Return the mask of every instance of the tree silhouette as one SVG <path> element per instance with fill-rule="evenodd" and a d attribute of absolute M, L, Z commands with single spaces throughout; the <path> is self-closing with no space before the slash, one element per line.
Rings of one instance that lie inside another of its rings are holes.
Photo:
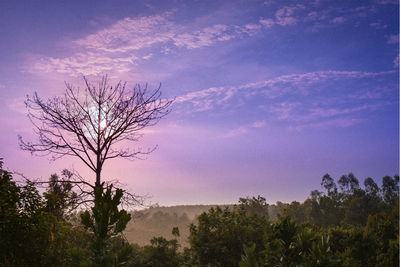
<path fill-rule="evenodd" d="M 87 165 L 96 175 L 95 188 L 101 184 L 101 172 L 106 160 L 116 158 L 138 158 L 142 155 L 152 152 L 155 148 L 144 151 L 140 149 L 133 150 L 128 147 L 126 142 L 136 142 L 141 136 L 140 131 L 146 127 L 154 125 L 162 118 L 169 113 L 169 109 L 173 101 L 161 98 L 160 86 L 152 92 L 148 92 L 147 85 L 143 88 L 138 84 L 131 90 L 126 89 L 126 83 L 119 82 L 114 86 L 109 85 L 107 77 L 105 75 L 97 87 L 91 83 L 84 77 L 85 86 L 83 90 L 74 87 L 66 82 L 66 91 L 63 97 L 55 97 L 46 101 L 41 99 L 36 92 L 31 99 L 28 95 L 25 103 L 29 112 L 28 116 L 35 127 L 35 131 L 39 138 L 36 143 L 24 141 L 20 135 L 19 140 L 21 149 L 29 151 L 33 154 L 51 155 L 54 160 L 66 156 L 72 156 L 77 157 Z"/>

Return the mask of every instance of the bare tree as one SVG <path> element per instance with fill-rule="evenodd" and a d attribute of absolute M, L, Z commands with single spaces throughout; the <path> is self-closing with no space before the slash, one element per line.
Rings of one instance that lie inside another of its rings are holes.
<path fill-rule="evenodd" d="M 141 155 L 150 153 L 155 149 L 141 150 L 135 150 L 127 147 L 125 142 L 136 142 L 140 137 L 140 130 L 146 127 L 154 125 L 168 113 L 173 100 L 161 99 L 160 85 L 156 90 L 149 92 L 146 85 L 143 89 L 139 84 L 129 91 L 126 87 L 126 83 L 119 82 L 114 86 L 109 85 L 107 77 L 103 77 L 98 86 L 92 84 L 84 77 L 85 86 L 83 90 L 74 87 L 66 82 L 66 91 L 62 97 L 56 97 L 43 101 L 36 92 L 31 99 L 28 95 L 25 103 L 29 112 L 28 116 L 35 127 L 35 131 L 39 138 L 37 142 L 25 142 L 20 135 L 19 140 L 21 149 L 29 151 L 33 154 L 46 155 L 51 155 L 54 160 L 66 156 L 72 156 L 77 157 L 87 165 L 96 175 L 95 188 L 101 184 L 101 172 L 106 160 L 116 158 L 140 158 Z"/>

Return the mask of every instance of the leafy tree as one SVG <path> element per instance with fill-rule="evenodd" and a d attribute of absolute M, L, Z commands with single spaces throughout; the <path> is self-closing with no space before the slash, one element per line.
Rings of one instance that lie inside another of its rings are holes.
<path fill-rule="evenodd" d="M 90 214 L 88 210 L 81 214 L 82 223 L 85 227 L 87 229 L 91 230 L 94 234 L 94 241 L 92 246 L 93 254 L 93 266 L 106 266 L 111 265 L 111 260 L 113 260 L 110 256 L 110 238 L 119 234 L 125 229 L 127 224 L 131 218 L 131 215 L 124 210 L 118 210 L 118 207 L 121 201 L 123 195 L 123 191 L 121 189 L 117 189 L 113 195 L 112 184 L 103 190 L 103 186 L 96 187 L 95 192 L 95 204 Z"/>
<path fill-rule="evenodd" d="M 34 154 L 51 155 L 53 160 L 66 156 L 72 156 L 78 158 L 96 174 L 94 186 L 90 186 L 92 191 L 88 193 L 94 196 L 93 218 L 86 213 L 82 218 L 86 227 L 92 229 L 95 237 L 93 257 L 95 264 L 102 264 L 106 253 L 106 241 L 110 235 L 108 226 L 114 224 L 113 220 L 109 225 L 107 219 L 118 220 L 117 226 L 121 228 L 128 217 L 118 212 L 120 217 L 116 218 L 107 213 L 99 214 L 102 212 L 115 211 L 122 195 L 122 191 L 116 190 L 115 194 L 116 198 L 111 199 L 111 188 L 107 188 L 103 197 L 103 186 L 101 174 L 105 161 L 114 158 L 137 158 L 154 150 L 133 150 L 126 146 L 127 143 L 136 141 L 142 136 L 138 133 L 146 127 L 154 125 L 162 118 L 169 113 L 169 108 L 174 100 L 162 99 L 159 86 L 154 92 L 148 93 L 147 86 L 143 88 L 138 85 L 131 90 L 126 89 L 126 83 L 120 82 L 113 87 L 109 85 L 107 77 L 104 77 L 97 87 L 84 78 L 86 87 L 81 91 L 66 83 L 67 88 L 63 97 L 57 97 L 44 101 L 36 93 L 25 101 L 29 113 L 29 117 L 36 129 L 39 138 L 37 142 L 26 142 L 19 136 L 20 148 Z M 64 188 L 58 184 L 54 176 L 50 183 L 55 194 L 47 194 L 48 209 L 61 212 L 65 204 L 61 200 L 60 195 L 70 191 L 68 184 L 64 184 Z M 137 200 L 136 196 L 129 194 L 133 202 Z M 113 207 L 107 207 L 104 201 L 112 203 Z M 80 182 L 86 185 L 90 184 L 86 181 Z"/>
<path fill-rule="evenodd" d="M 239 208 L 244 209 L 249 213 L 252 214 L 256 214 L 260 216 L 262 216 L 266 218 L 269 218 L 268 209 L 269 211 L 269 206 L 266 202 L 265 198 L 259 195 L 256 197 L 251 197 L 253 198 L 248 197 L 244 198 L 239 198 Z"/>
<path fill-rule="evenodd" d="M 174 267 L 182 265 L 182 258 L 178 252 L 179 245 L 176 239 L 168 240 L 163 237 L 155 237 L 150 241 L 151 245 L 149 246 L 144 246 L 142 254 L 142 257 L 138 266 L 161 267 Z"/>
<path fill-rule="evenodd" d="M 377 195 L 379 192 L 379 188 L 378 186 L 373 179 L 374 178 L 369 177 L 364 180 L 364 185 L 366 193 L 370 195 Z"/>
<path fill-rule="evenodd" d="M 310 202 L 306 202 L 302 204 L 300 202 L 294 201 L 293 202 L 281 211 L 282 215 L 284 216 L 288 216 L 294 220 L 298 223 L 302 223 L 307 221 L 309 219 L 308 216 L 310 212 L 310 209 L 307 209 L 307 204 Z"/>
<path fill-rule="evenodd" d="M 359 183 L 358 179 L 354 176 L 355 175 L 351 173 L 348 175 L 343 175 L 338 181 L 339 186 L 342 193 L 346 195 L 350 194 L 350 193 L 355 191 L 355 190 L 359 189 Z"/>
<path fill-rule="evenodd" d="M 322 235 L 314 241 L 311 246 L 309 253 L 305 254 L 303 261 L 305 266 L 314 266 L 327 267 L 340 266 L 340 260 L 336 258 L 334 254 L 331 249 L 330 239 L 328 235 Z"/>
<path fill-rule="evenodd" d="M 328 196 L 331 196 L 333 194 L 337 194 L 337 188 L 336 184 L 334 180 L 329 174 L 325 174 L 322 179 L 321 186 L 323 186 L 328 193 Z"/>
<path fill-rule="evenodd" d="M 73 191 L 73 186 L 70 181 L 73 174 L 67 170 L 62 170 L 62 179 L 56 174 L 52 174 L 50 177 L 47 190 L 44 194 L 44 198 L 46 199 L 46 211 L 56 216 L 60 221 L 65 215 L 65 213 L 68 208 L 74 208 L 78 201 L 78 197 L 77 193 Z"/>
<path fill-rule="evenodd" d="M 50 234 L 47 228 L 46 218 L 43 217 L 41 211 L 43 207 L 43 203 L 37 190 L 29 183 L 21 187 L 17 185 L 14 181 L 11 173 L 3 169 L 3 163 L 0 158 L 0 264 L 7 266 L 39 265 L 41 261 L 42 252 L 47 245 Z"/>
<path fill-rule="evenodd" d="M 387 176 L 383 177 L 382 182 L 382 190 L 381 188 L 382 197 L 386 204 L 393 206 L 398 198 L 399 194 L 399 185 L 398 187 L 399 180 L 399 176 L 397 175 L 393 178 L 389 176 Z"/>
<path fill-rule="evenodd" d="M 83 230 L 77 227 L 73 227 L 69 224 L 56 216 L 48 208 L 48 200 L 42 197 L 32 183 L 28 182 L 23 185 L 18 185 L 13 179 L 12 174 L 2 168 L 2 162 L 0 159 L 0 266 L 75 266 L 84 265 L 86 259 L 89 251 L 88 249 L 89 237 Z"/>
<path fill-rule="evenodd" d="M 266 216 L 251 212 L 246 208 L 250 208 L 247 201 L 241 201 L 241 204 L 231 209 L 218 207 L 210 209 L 208 212 L 201 214 L 198 218 L 198 225 L 191 224 L 190 229 L 190 235 L 189 239 L 191 246 L 191 251 L 196 263 L 200 266 L 237 266 L 241 260 L 241 256 L 243 253 L 243 246 L 249 246 L 256 245 L 255 257 L 262 263 L 264 247 L 264 237 L 269 224 Z"/>
<path fill-rule="evenodd" d="M 267 237 L 266 252 L 266 262 L 268 266 L 295 266 L 301 263 L 301 257 L 299 253 L 298 247 L 295 245 L 297 240 L 296 239 L 299 232 L 299 228 L 297 224 L 292 220 L 288 217 L 281 217 L 281 219 L 274 225 L 272 230 Z"/>
<path fill-rule="evenodd" d="M 253 246 L 248 246 L 244 245 L 243 249 L 244 251 L 244 255 L 242 255 L 242 258 L 240 262 L 239 263 L 239 267 L 258 267 L 259 265 L 257 261 L 256 254 L 255 255 L 256 245 L 254 244 L 251 245 Z"/>

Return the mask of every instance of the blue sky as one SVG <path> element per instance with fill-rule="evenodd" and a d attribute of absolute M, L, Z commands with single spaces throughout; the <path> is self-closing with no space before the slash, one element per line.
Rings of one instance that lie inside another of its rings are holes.
<path fill-rule="evenodd" d="M 34 135 L 23 104 L 26 95 L 36 92 L 44 98 L 60 95 L 65 89 L 64 80 L 81 87 L 83 74 L 94 82 L 107 73 L 112 82 L 127 81 L 130 86 L 147 83 L 153 89 L 161 82 L 163 97 L 176 98 L 171 114 L 156 126 L 145 130 L 143 139 L 133 146 L 150 147 L 158 143 L 158 149 L 144 161 L 117 160 L 106 162 L 104 177 L 119 178 L 135 193 L 152 195 L 151 201 L 162 205 L 208 203 L 235 203 L 239 197 L 263 194 L 269 202 L 304 200 L 312 189 L 319 189 L 320 179 L 326 172 L 335 177 L 352 172 L 361 180 L 369 176 L 379 181 L 385 176 L 399 173 L 399 1 L 374 0 L 365 1 L 93 1 L 57 3 L 53 1 L 0 1 L 1 34 L 0 51 L 0 105 L 2 130 L 0 134 L 1 152 L 9 169 L 21 172 L 28 176 L 46 178 L 64 168 L 73 168 L 93 180 L 93 175 L 76 159 L 65 159 L 49 163 L 48 158 L 34 157 L 18 149 L 17 134 L 34 140 Z"/>

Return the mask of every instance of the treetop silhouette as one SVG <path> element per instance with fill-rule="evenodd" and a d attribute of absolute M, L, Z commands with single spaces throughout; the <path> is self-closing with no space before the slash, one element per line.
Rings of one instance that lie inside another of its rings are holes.
<path fill-rule="evenodd" d="M 90 169 L 96 173 L 96 179 L 95 186 L 99 186 L 101 182 L 101 172 L 105 161 L 114 158 L 140 158 L 141 155 L 151 153 L 154 149 L 143 150 L 139 149 L 132 149 L 126 146 L 117 146 L 123 142 L 136 142 L 141 136 L 140 131 L 145 128 L 157 124 L 159 120 L 169 113 L 173 100 L 161 98 L 160 86 L 150 93 L 146 86 L 137 85 L 130 90 L 126 88 L 126 83 L 119 82 L 114 86 L 110 86 L 106 75 L 97 86 L 92 84 L 84 76 L 85 87 L 82 91 L 66 82 L 66 91 L 62 97 L 55 97 L 44 101 L 35 92 L 32 98 L 28 96 L 25 102 L 28 112 L 28 116 L 34 126 L 38 138 L 38 142 L 27 142 L 19 135 L 19 142 L 21 149 L 29 151 L 33 154 L 46 155 L 51 155 L 53 160 L 66 156 L 72 156 L 77 157 L 85 163 Z"/>

